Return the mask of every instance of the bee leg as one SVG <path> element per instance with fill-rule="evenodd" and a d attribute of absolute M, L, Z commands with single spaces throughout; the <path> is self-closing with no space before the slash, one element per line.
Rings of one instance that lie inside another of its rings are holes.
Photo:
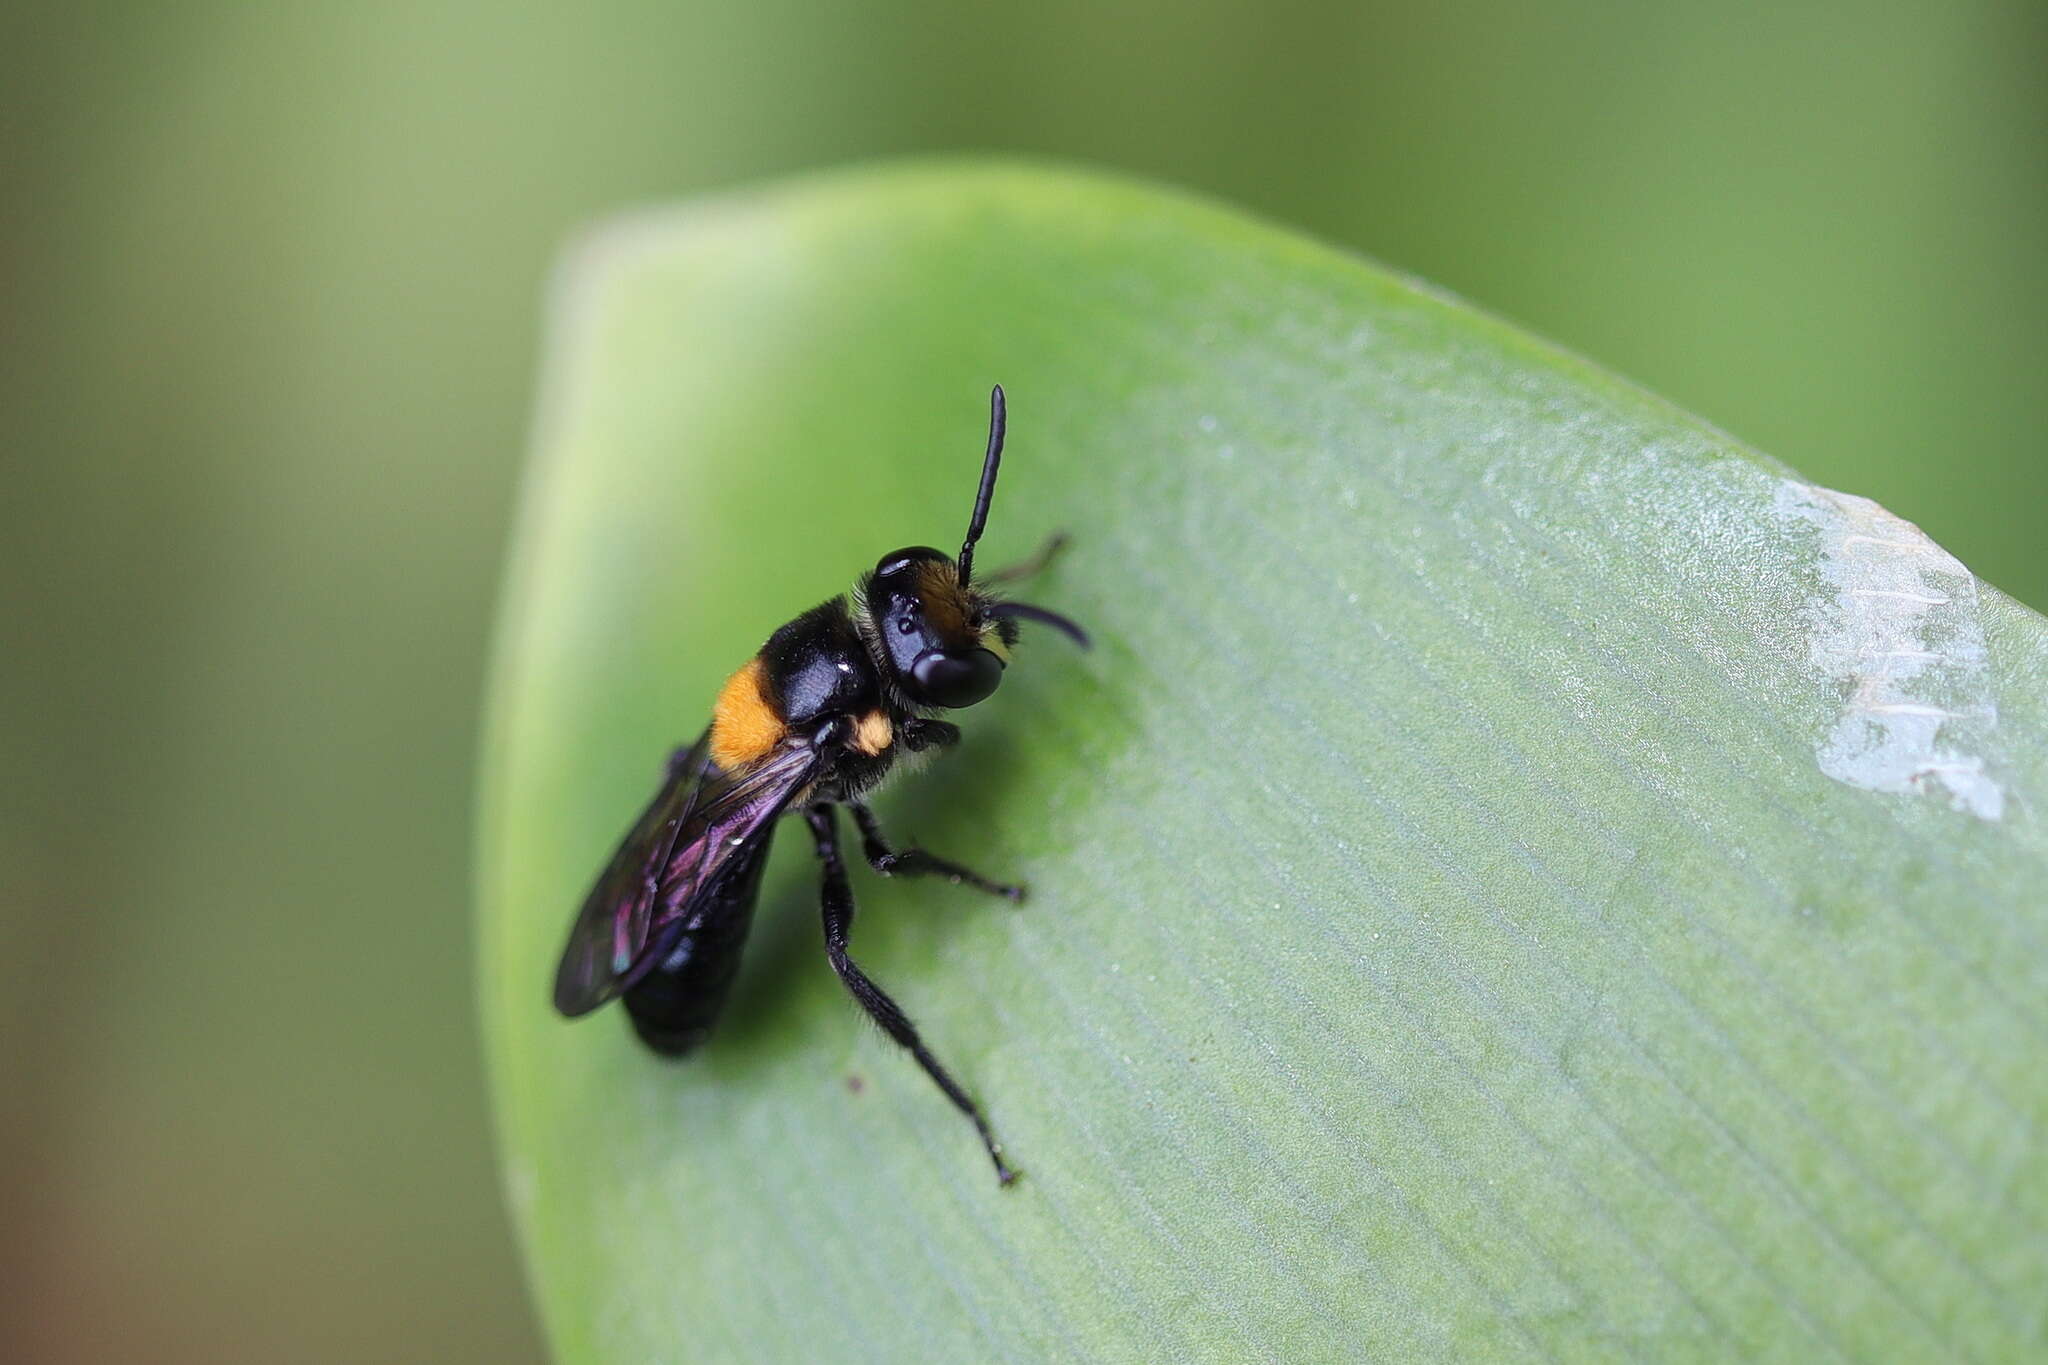
<path fill-rule="evenodd" d="M 1020 903 L 1026 895 L 1024 887 L 992 881 L 961 865 L 913 847 L 897 851 L 891 849 L 871 809 L 862 801 L 848 803 L 862 835 L 864 856 L 872 869 L 883 876 L 940 876 L 956 885 L 964 885 Z"/>
<path fill-rule="evenodd" d="M 848 954 L 848 938 L 855 909 L 850 883 L 838 843 L 834 807 L 820 803 L 804 810 L 823 870 L 821 905 L 828 961 L 858 1004 L 897 1044 L 907 1050 L 952 1103 L 974 1124 L 1002 1185 L 1015 1182 L 1019 1173 L 1005 1163 L 1001 1148 L 981 1110 L 924 1045 L 914 1025 L 897 1004 L 854 963 Z"/>
<path fill-rule="evenodd" d="M 961 737 L 959 727 L 947 722 L 916 717 L 903 721 L 901 728 L 903 746 L 916 754 L 936 748 L 948 748 L 958 743 Z"/>
<path fill-rule="evenodd" d="M 1032 576 L 1044 569 L 1070 542 L 1070 536 L 1062 530 L 1051 534 L 1030 557 L 985 575 L 981 581 L 988 583 L 997 583 L 1014 581 Z"/>

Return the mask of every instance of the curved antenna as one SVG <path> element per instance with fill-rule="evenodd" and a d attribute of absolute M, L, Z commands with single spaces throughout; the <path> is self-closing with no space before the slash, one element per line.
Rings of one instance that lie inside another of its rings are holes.
<path fill-rule="evenodd" d="M 993 387 L 991 395 L 991 414 L 987 449 L 975 504 L 963 546 L 957 561 L 958 581 L 963 588 L 970 583 L 973 551 L 984 530 L 999 467 L 1006 432 L 1006 399 L 1000 384 Z"/>
<path fill-rule="evenodd" d="M 1037 622 L 1062 632 L 1083 650 L 1090 648 L 1091 642 L 1087 634 L 1079 625 L 1063 615 L 1035 605 L 1003 600 L 988 607 L 987 612 L 989 616 L 1015 618 Z"/>

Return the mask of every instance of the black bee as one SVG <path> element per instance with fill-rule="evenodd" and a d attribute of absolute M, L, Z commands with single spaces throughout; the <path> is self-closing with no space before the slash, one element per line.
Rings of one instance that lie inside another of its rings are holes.
<path fill-rule="evenodd" d="M 553 1004 L 564 1016 L 578 1017 L 621 995 L 638 1036 L 656 1052 L 679 1057 L 707 1038 L 735 979 L 777 819 L 800 809 L 823 867 L 822 909 L 827 960 L 856 1001 L 974 1123 L 1002 1184 L 1016 1179 L 980 1109 L 927 1048 L 907 1015 L 849 957 L 848 938 L 855 907 L 838 837 L 837 807 L 850 808 L 869 865 L 883 875 L 935 875 L 1018 901 L 1024 893 L 916 848 L 892 850 L 864 799 L 889 772 L 901 750 L 917 753 L 956 744 L 961 732 L 936 713 L 977 704 L 998 689 L 1022 619 L 1052 626 L 1086 648 L 1085 632 L 1055 612 L 994 597 L 972 579 L 972 555 L 987 518 L 1003 447 L 1006 403 L 1000 386 L 993 390 L 989 439 L 971 520 L 957 561 L 925 546 L 885 554 L 849 597 L 837 596 L 784 625 L 724 683 L 703 736 L 671 756 L 662 788 L 623 840 L 578 913 L 557 972 Z M 1041 566 L 1061 541 L 1055 536 L 1032 562 L 991 578 L 1019 577 Z"/>

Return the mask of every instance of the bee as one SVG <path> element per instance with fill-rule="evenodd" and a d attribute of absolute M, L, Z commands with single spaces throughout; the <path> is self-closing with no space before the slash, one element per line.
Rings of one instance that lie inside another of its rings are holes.
<path fill-rule="evenodd" d="M 992 390 L 988 443 L 966 537 L 957 559 L 920 545 L 885 554 L 848 595 L 835 596 L 780 627 L 723 685 L 703 735 L 671 755 L 660 789 L 623 839 L 578 911 L 557 971 L 552 1002 L 572 1019 L 620 997 L 638 1037 L 657 1054 L 682 1057 L 708 1037 L 735 980 L 775 829 L 784 814 L 801 813 L 822 870 L 821 904 L 826 960 L 862 1010 L 915 1061 L 976 1130 L 1003 1186 L 1017 1178 L 980 1107 L 927 1047 L 910 1018 L 849 956 L 855 904 L 840 839 L 839 807 L 849 810 L 868 866 L 883 876 L 935 876 L 1018 902 L 1025 892 L 916 847 L 893 848 L 866 801 L 900 758 L 951 747 L 961 735 L 940 713 L 976 705 L 998 690 L 1023 620 L 1054 628 L 1085 649 L 1090 641 L 1079 626 L 1054 611 L 994 596 L 985 584 L 1024 576 L 1042 566 L 1064 541 L 1055 535 L 1031 561 L 976 583 L 972 555 L 986 523 L 1003 451 L 1007 405 L 999 385 Z"/>

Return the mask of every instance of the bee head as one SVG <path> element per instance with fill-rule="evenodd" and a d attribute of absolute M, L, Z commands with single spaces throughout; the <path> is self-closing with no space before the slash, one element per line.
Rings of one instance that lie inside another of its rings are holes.
<path fill-rule="evenodd" d="M 915 705 L 951 710 L 973 705 L 989 697 L 999 686 L 1020 618 L 1051 625 L 1085 648 L 1088 637 L 1071 620 L 1039 607 L 1003 601 L 971 587 L 974 550 L 986 523 L 1002 453 L 1006 423 L 1006 400 L 999 385 L 992 390 L 989 438 L 978 490 L 965 541 L 957 561 L 928 546 L 909 547 L 881 557 L 862 589 L 881 658 L 896 688 Z"/>
<path fill-rule="evenodd" d="M 888 669 L 897 688 L 916 705 L 947 709 L 971 706 L 989 697 L 999 686 L 1016 626 L 988 614 L 988 603 L 962 583 L 957 563 L 940 551 L 927 547 L 909 547 L 882 557 L 864 587 L 867 610 Z"/>

